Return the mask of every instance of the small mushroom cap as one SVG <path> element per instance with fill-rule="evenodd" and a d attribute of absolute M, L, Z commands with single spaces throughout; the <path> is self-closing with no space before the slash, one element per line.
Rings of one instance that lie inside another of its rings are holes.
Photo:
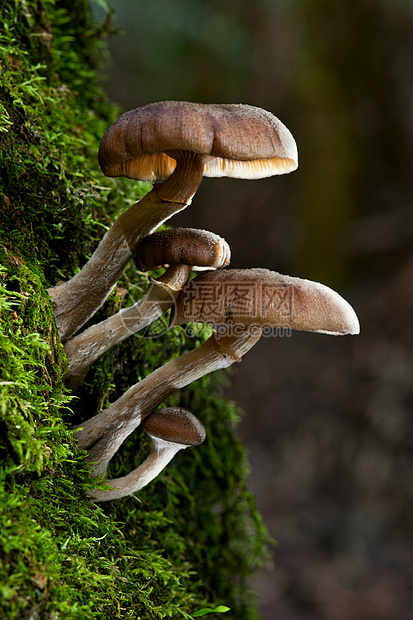
<path fill-rule="evenodd" d="M 291 172 L 298 167 L 298 157 L 296 143 L 289 130 L 272 113 L 253 106 L 241 104 L 204 104 L 176 101 L 167 101 L 147 105 L 127 112 L 120 116 L 104 135 L 100 145 L 98 157 L 102 172 L 108 176 L 125 176 L 129 178 L 151 181 L 164 179 L 171 175 L 176 165 L 174 151 L 188 151 L 205 155 L 204 176 L 256 179 Z"/>
<path fill-rule="evenodd" d="M 158 410 L 149 415 L 141 424 L 142 428 L 152 437 L 161 439 L 165 441 L 181 444 L 187 446 L 193 446 L 201 444 L 205 440 L 206 434 L 205 429 L 201 422 L 190 412 L 182 408 L 173 407 Z"/>
<path fill-rule="evenodd" d="M 284 275 L 264 269 L 223 269 L 225 270 L 204 273 L 187 283 L 177 299 L 171 318 L 171 325 L 177 325 L 188 322 L 200 322 L 218 325 L 273 327 L 287 328 L 335 335 L 359 333 L 359 323 L 353 308 L 337 293 L 326 286 L 316 282 Z"/>
<path fill-rule="evenodd" d="M 159 231 L 145 237 L 138 247 L 135 258 L 139 268 L 146 271 L 155 269 L 164 265 L 189 265 L 206 268 L 220 268 L 229 265 L 231 252 L 228 244 L 223 238 L 211 232 L 189 228 L 177 228 Z"/>

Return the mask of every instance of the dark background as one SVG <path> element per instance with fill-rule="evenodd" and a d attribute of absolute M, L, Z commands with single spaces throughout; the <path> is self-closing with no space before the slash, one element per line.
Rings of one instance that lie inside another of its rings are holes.
<path fill-rule="evenodd" d="M 207 229 L 224 236 L 232 247 L 232 267 L 262 267 L 323 282 L 341 293 L 356 309 L 362 328 L 361 336 L 340 338 L 295 332 L 290 338 L 263 338 L 237 368 L 228 394 L 246 413 L 238 431 L 249 452 L 252 469 L 250 484 L 271 535 L 278 541 L 271 564 L 252 580 L 260 599 L 263 620 L 407 620 L 413 617 L 412 550 L 413 526 L 413 325 L 412 199 L 413 195 L 413 2 L 406 0 L 317 0 L 110 0 L 114 24 L 124 32 L 108 41 L 111 55 L 105 87 L 111 99 L 126 110 L 155 101 L 171 99 L 221 103 L 248 103 L 270 110 L 290 128 L 298 144 L 300 166 L 290 175 L 258 181 L 204 179 L 190 207 L 170 223 Z"/>

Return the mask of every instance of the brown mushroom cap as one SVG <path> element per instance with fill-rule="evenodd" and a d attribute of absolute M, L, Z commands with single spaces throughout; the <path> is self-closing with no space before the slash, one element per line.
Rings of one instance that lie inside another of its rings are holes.
<path fill-rule="evenodd" d="M 226 241 L 221 237 L 211 232 L 189 228 L 176 228 L 156 232 L 146 237 L 138 247 L 135 258 L 139 268 L 146 271 L 155 269 L 164 265 L 190 265 L 208 268 L 222 268 L 230 263 L 230 248 Z"/>
<path fill-rule="evenodd" d="M 277 327 L 331 334 L 359 334 L 359 323 L 353 308 L 336 292 L 322 284 L 294 277 L 284 275 L 264 269 L 223 269 L 225 270 L 204 273 L 187 283 L 176 302 L 171 319 L 171 326 L 189 322 L 211 323 L 217 325 Z"/>
<path fill-rule="evenodd" d="M 161 439 L 165 441 L 182 444 L 188 446 L 193 446 L 201 444 L 205 440 L 206 434 L 205 429 L 201 422 L 191 413 L 183 408 L 172 407 L 155 411 L 146 418 L 141 425 L 144 430 L 152 437 Z"/>
<path fill-rule="evenodd" d="M 204 104 L 176 101 L 167 101 L 147 105 L 127 112 L 120 116 L 104 135 L 100 145 L 98 159 L 103 173 L 108 176 L 125 176 L 129 178 L 151 181 L 164 179 L 171 175 L 176 165 L 176 152 L 189 151 L 205 156 L 204 176 L 256 179 L 289 172 L 295 170 L 298 164 L 297 148 L 293 137 L 287 128 L 271 113 L 253 106 L 241 104 Z"/>

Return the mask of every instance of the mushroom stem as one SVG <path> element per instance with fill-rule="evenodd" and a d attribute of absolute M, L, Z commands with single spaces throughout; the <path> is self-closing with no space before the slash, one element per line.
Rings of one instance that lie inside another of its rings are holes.
<path fill-rule="evenodd" d="M 152 232 L 168 219 L 188 206 L 202 179 L 202 162 L 198 156 L 192 158 L 184 156 L 182 165 L 177 165 L 172 175 L 161 184 L 157 185 L 143 198 L 134 204 L 118 218 L 102 239 L 92 256 L 82 269 L 69 281 L 47 290 L 55 305 L 54 315 L 59 335 L 63 343 L 74 335 L 102 305 L 119 279 L 126 265 L 135 252 L 141 240 Z M 174 190 L 177 194 L 174 200 Z M 190 173 L 193 168 L 194 174 Z"/>
<path fill-rule="evenodd" d="M 88 461 L 95 463 L 93 476 L 105 475 L 109 461 L 129 434 L 133 432 L 143 419 L 157 408 L 163 401 L 177 390 L 183 388 L 199 378 L 213 371 L 227 367 L 238 361 L 260 339 L 261 331 L 256 329 L 246 330 L 237 336 L 229 336 L 224 340 L 213 335 L 200 346 L 170 361 L 130 388 L 114 403 L 106 409 L 79 426 L 79 430 L 76 434 L 77 448 L 89 450 Z"/>
<path fill-rule="evenodd" d="M 114 315 L 82 332 L 71 339 L 67 340 L 64 346 L 68 364 L 68 369 L 63 378 L 67 387 L 73 390 L 77 388 L 84 379 L 91 365 L 102 355 L 114 346 L 150 324 L 165 313 L 174 303 L 180 291 L 189 279 L 192 266 L 184 265 L 173 265 L 158 279 L 152 279 L 148 290 L 144 297 L 131 306 L 123 309 Z"/>
<path fill-rule="evenodd" d="M 108 489 L 92 489 L 87 493 L 93 501 L 106 501 L 118 499 L 140 490 L 161 473 L 166 466 L 181 449 L 189 446 L 183 446 L 177 443 L 167 442 L 157 438 L 152 438 L 152 451 L 145 461 L 137 468 L 125 476 L 105 481 Z"/>
<path fill-rule="evenodd" d="M 167 154 L 176 160 L 176 166 L 173 174 L 160 184 L 155 187 L 158 195 L 163 201 L 170 202 L 183 202 L 192 199 L 200 184 L 203 176 L 204 164 L 213 158 L 209 156 L 187 151 L 169 151 Z"/>

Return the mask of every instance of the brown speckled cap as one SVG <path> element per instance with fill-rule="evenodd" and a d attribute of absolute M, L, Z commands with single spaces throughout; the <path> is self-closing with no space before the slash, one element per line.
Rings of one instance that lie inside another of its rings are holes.
<path fill-rule="evenodd" d="M 135 258 L 139 268 L 146 271 L 155 269 L 165 264 L 174 265 L 181 264 L 209 268 L 221 268 L 229 264 L 231 252 L 229 246 L 224 239 L 214 233 L 198 229 L 186 228 L 174 228 L 167 230 L 158 231 L 146 237 L 138 247 Z"/>
<path fill-rule="evenodd" d="M 204 426 L 193 414 L 182 408 L 174 407 L 157 410 L 146 417 L 141 426 L 151 437 L 155 437 L 163 440 L 190 446 L 200 445 L 205 439 L 206 433 Z"/>

